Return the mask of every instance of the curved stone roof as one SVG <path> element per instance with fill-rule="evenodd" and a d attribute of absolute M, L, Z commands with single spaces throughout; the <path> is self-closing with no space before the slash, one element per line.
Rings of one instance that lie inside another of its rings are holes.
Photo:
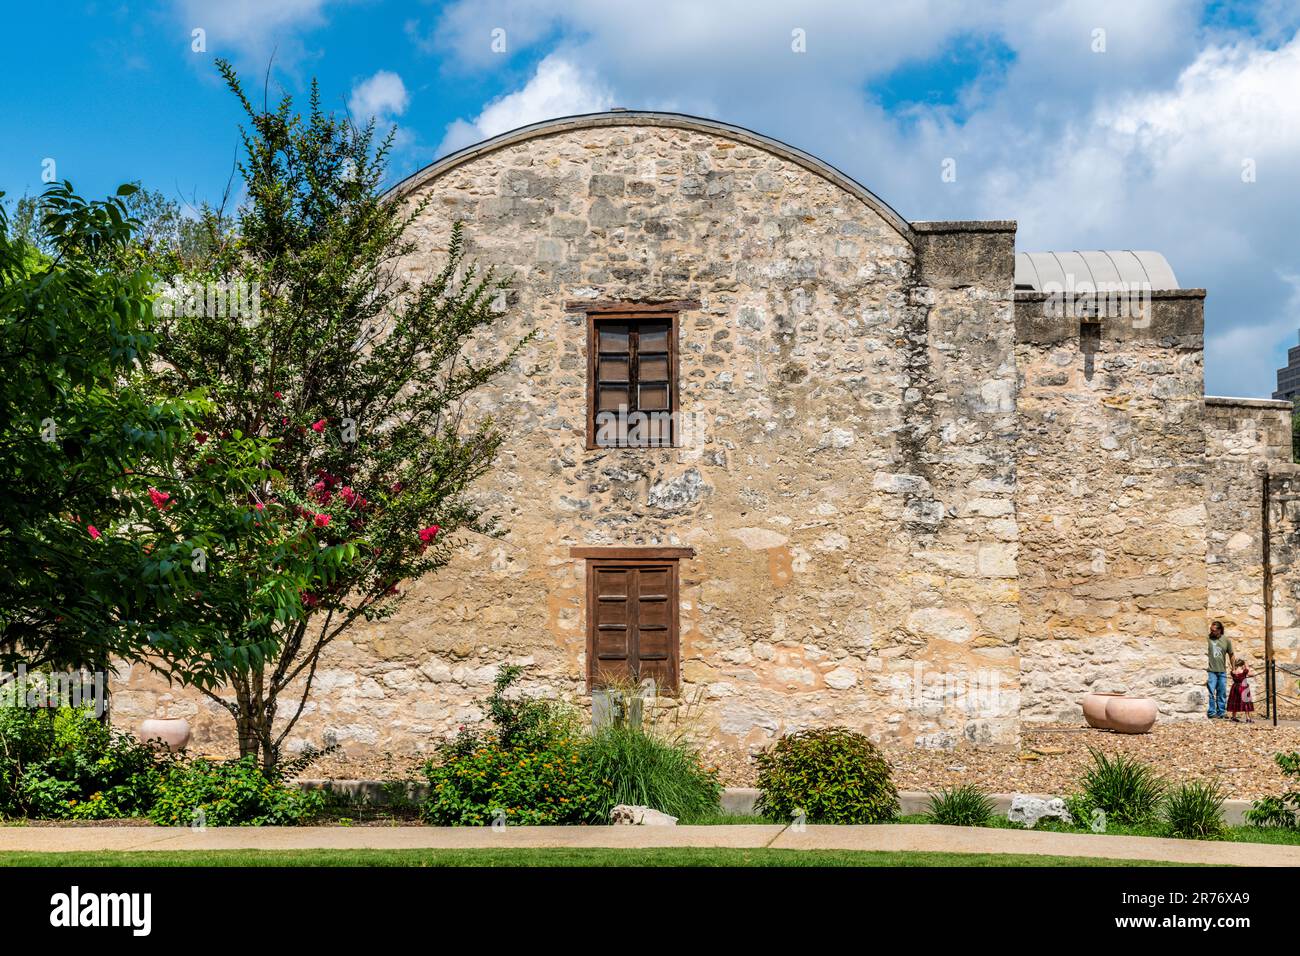
<path fill-rule="evenodd" d="M 1060 290 L 1077 289 L 1087 284 L 1093 289 L 1111 287 L 1120 282 L 1132 287 L 1148 288 L 1152 291 L 1175 290 L 1180 288 L 1173 270 L 1162 254 L 1151 251 L 1106 251 L 1036 252 L 1017 253 L 1015 257 L 1015 288 L 1042 291 L 1049 284 Z"/>
<path fill-rule="evenodd" d="M 626 126 L 674 128 L 715 135 L 761 149 L 802 167 L 841 188 L 871 208 L 915 246 L 916 236 L 910 224 L 890 206 L 865 187 L 834 167 L 807 153 L 774 139 L 738 126 L 685 114 L 651 111 L 613 110 L 606 112 L 578 115 L 548 120 L 515 129 L 447 155 L 404 179 L 389 190 L 387 195 L 401 195 L 424 185 L 453 168 L 490 152 L 533 139 L 581 129 Z"/>

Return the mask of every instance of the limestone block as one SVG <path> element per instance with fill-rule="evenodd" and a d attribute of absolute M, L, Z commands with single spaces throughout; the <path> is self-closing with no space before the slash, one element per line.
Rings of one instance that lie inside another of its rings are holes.
<path fill-rule="evenodd" d="M 645 806 L 617 805 L 611 809 L 610 822 L 614 825 L 676 826 L 678 822 L 677 818 Z"/>
<path fill-rule="evenodd" d="M 1007 814 L 1010 822 L 1023 824 L 1032 829 L 1040 819 L 1048 817 L 1055 817 L 1067 823 L 1074 823 L 1073 819 L 1061 798 L 1045 799 L 1020 795 L 1015 795 Z"/>

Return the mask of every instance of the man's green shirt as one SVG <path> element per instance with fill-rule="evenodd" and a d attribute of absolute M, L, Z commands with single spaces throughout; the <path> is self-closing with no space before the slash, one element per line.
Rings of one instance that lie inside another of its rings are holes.
<path fill-rule="evenodd" d="M 1223 673 L 1227 671 L 1226 661 L 1234 652 L 1232 641 L 1225 636 L 1219 639 L 1209 638 L 1208 643 L 1208 671 Z"/>

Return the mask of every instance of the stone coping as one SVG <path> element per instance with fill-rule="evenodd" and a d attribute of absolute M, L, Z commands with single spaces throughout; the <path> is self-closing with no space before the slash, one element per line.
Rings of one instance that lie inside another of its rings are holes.
<path fill-rule="evenodd" d="M 1292 410 L 1293 402 L 1285 400 L 1263 399 L 1242 397 L 1205 395 L 1204 400 L 1206 405 L 1268 409 L 1279 409 Z"/>
<path fill-rule="evenodd" d="M 912 221 L 911 226 L 919 234 L 965 233 L 1014 233 L 1019 225 L 1016 220 L 977 220 L 931 221 Z"/>

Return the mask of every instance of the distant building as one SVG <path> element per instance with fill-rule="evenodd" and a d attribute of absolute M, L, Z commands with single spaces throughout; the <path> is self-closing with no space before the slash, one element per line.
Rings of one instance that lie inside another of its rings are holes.
<path fill-rule="evenodd" d="M 1300 345 L 1288 349 L 1288 365 L 1277 371 L 1277 388 L 1272 397 L 1279 400 L 1294 401 L 1300 393 Z"/>

